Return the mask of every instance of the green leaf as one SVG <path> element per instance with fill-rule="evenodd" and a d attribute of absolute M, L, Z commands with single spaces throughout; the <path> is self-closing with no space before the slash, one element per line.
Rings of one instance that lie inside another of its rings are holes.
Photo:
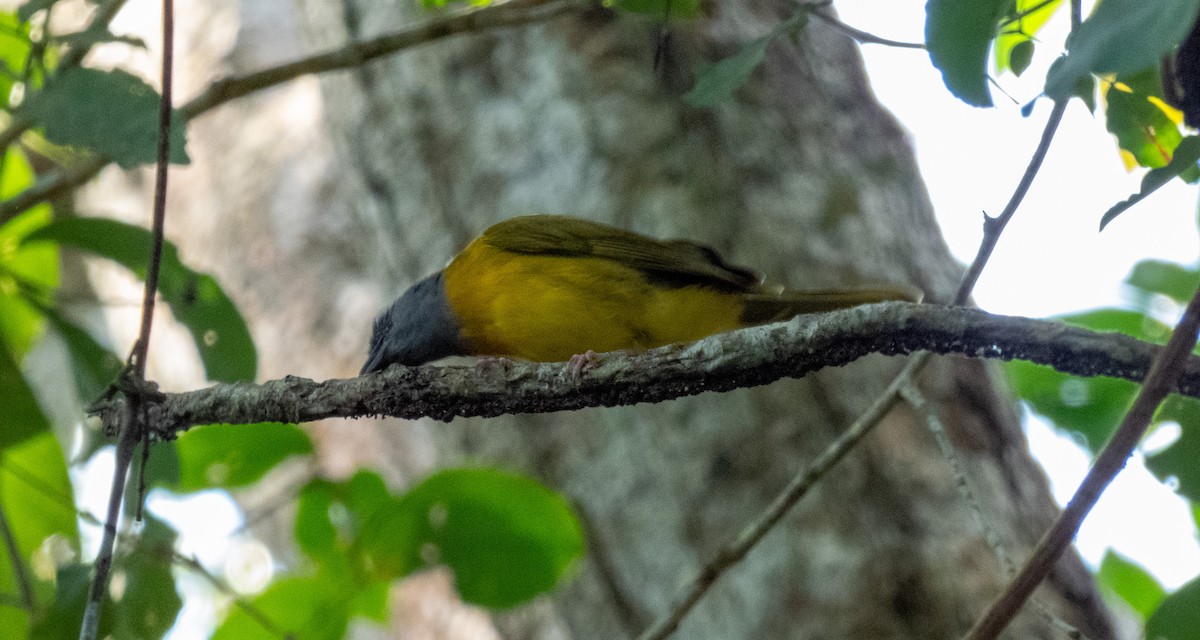
<path fill-rule="evenodd" d="M 101 345 L 84 330 L 73 323 L 55 309 L 42 306 L 40 310 L 63 340 L 71 356 L 72 370 L 81 399 L 91 399 L 99 397 L 118 376 L 123 367 L 123 360 Z"/>
<path fill-rule="evenodd" d="M 24 238 L 51 220 L 51 209 L 43 205 L 24 212 L 0 226 L 0 331 L 3 335 L 3 343 L 0 348 L 6 348 L 19 363 L 41 333 L 43 325 L 41 313 L 30 304 L 29 296 L 52 291 L 58 284 L 59 262 L 57 246 L 26 246 L 22 244 Z M 3 157 L 3 170 L 0 174 L 0 199 L 8 198 L 33 184 L 33 173 L 24 155 L 16 149 L 10 149 Z"/>
<path fill-rule="evenodd" d="M 1031 55 L 1033 51 L 1033 36 L 1039 31 L 1062 4 L 1062 0 L 1017 0 L 1013 4 L 1011 13 L 1001 21 L 1000 31 L 996 38 L 994 48 L 995 64 L 997 74 L 1011 68 L 1019 76 L 1024 67 L 1019 71 L 1014 59 L 1020 60 L 1025 54 L 1021 53 L 1014 54 L 1015 49 L 1029 42 L 1028 51 Z"/>
<path fill-rule="evenodd" d="M 25 638 L 30 637 L 32 620 L 29 613 L 17 607 L 10 606 L 0 607 L 0 637 L 9 638 Z"/>
<path fill-rule="evenodd" d="M 49 430 L 0 451 L 0 501 L 17 545 L 20 560 L 25 566 L 26 573 L 33 581 L 35 599 L 39 604 L 50 601 L 55 590 L 52 582 L 36 578 L 40 575 L 53 575 L 56 561 L 63 557 L 77 557 L 80 551 L 80 541 L 72 488 L 68 477 L 65 457 L 57 439 Z M 7 554 L 0 555 L 0 592 L 17 594 L 13 558 Z"/>
<path fill-rule="evenodd" d="M 296 519 L 294 529 L 294 539 L 302 551 L 312 558 L 319 560 L 337 552 L 338 531 L 332 520 L 331 512 L 333 508 L 337 486 L 332 482 L 318 478 L 309 481 L 301 491 L 298 498 Z"/>
<path fill-rule="evenodd" d="M 160 94 L 140 79 L 122 70 L 104 71 L 87 68 L 75 68 L 61 73 L 40 92 L 30 96 L 20 113 L 43 128 L 47 140 L 57 144 L 89 148 L 106 155 L 127 170 L 156 160 Z M 170 161 L 176 164 L 186 164 L 190 162 L 185 150 L 186 126 L 183 116 L 175 111 L 172 118 Z"/>
<path fill-rule="evenodd" d="M 34 395 L 24 379 L 19 368 L 7 350 L 0 349 L 0 398 L 4 398 L 4 406 L 0 413 L 0 452 L 7 448 L 21 443 L 32 437 L 50 432 L 50 425 Z"/>
<path fill-rule="evenodd" d="M 735 91 L 745 84 L 750 75 L 765 58 L 766 48 L 776 34 L 772 33 L 747 43 L 734 55 L 712 64 L 701 73 L 694 87 L 684 98 L 687 103 L 695 107 L 712 107 L 731 99 Z"/>
<path fill-rule="evenodd" d="M 1168 166 L 1177 147 L 1183 140 L 1178 124 L 1164 109 L 1164 103 L 1155 96 L 1162 86 L 1159 71 L 1155 68 L 1130 75 L 1118 77 L 1115 82 L 1107 83 L 1104 94 L 1107 102 L 1106 115 L 1106 128 L 1117 137 L 1120 148 L 1128 152 L 1139 165 L 1153 168 Z"/>
<path fill-rule="evenodd" d="M 309 482 L 301 492 L 295 526 L 295 537 L 298 544 L 310 557 L 319 562 L 326 562 L 333 558 L 347 561 L 364 575 L 377 574 L 388 578 L 404 574 L 380 569 L 374 565 L 372 555 L 360 547 L 360 535 L 380 513 L 395 504 L 380 475 L 372 472 L 359 471 L 347 481 L 339 483 L 318 479 Z"/>
<path fill-rule="evenodd" d="M 1148 456 L 1146 460 L 1146 467 L 1162 481 L 1174 484 L 1177 492 L 1193 502 L 1200 502 L 1200 438 L 1200 401 L 1178 396 L 1168 396 L 1154 417 L 1156 422 L 1172 420 L 1178 422 L 1181 427 L 1181 436 L 1166 449 Z"/>
<path fill-rule="evenodd" d="M 999 21 L 1011 4 L 1012 0 L 929 0 L 926 6 L 926 42 L 932 63 L 941 72 L 947 88 L 957 97 L 971 106 L 992 106 L 987 77 L 987 59 L 991 43 L 996 34 Z"/>
<path fill-rule="evenodd" d="M 1187 583 L 1165 599 L 1159 608 L 1148 620 L 1145 629 L 1145 637 L 1155 640 L 1195 640 L 1196 630 L 1200 628 L 1200 577 Z"/>
<path fill-rule="evenodd" d="M 389 613 L 389 604 L 390 586 L 388 582 L 378 581 L 367 586 L 358 592 L 357 596 L 351 604 L 351 615 L 362 617 L 384 624 L 388 619 Z"/>
<path fill-rule="evenodd" d="M 164 244 L 160 268 L 160 295 L 170 306 L 177 320 L 188 327 L 194 338 L 209 379 L 227 382 L 254 379 L 257 363 L 256 352 L 248 328 L 232 302 L 212 277 L 189 269 L 180 261 L 176 247 L 168 242 Z M 28 236 L 26 242 L 53 241 L 78 247 L 118 262 L 144 279 L 152 241 L 150 232 L 142 228 L 103 218 L 69 218 L 56 221 Z"/>
<path fill-rule="evenodd" d="M 0 12 L 0 101 L 7 106 L 15 83 L 21 76 L 32 50 L 29 34 L 29 26 L 13 12 Z M 35 77 L 30 79 L 35 81 L 39 78 Z"/>
<path fill-rule="evenodd" d="M 1068 54 L 1062 64 L 1053 66 L 1047 77 L 1045 93 L 1053 99 L 1067 98 L 1080 76 L 1088 74 L 1128 74 L 1158 66 L 1161 59 L 1182 41 L 1196 21 L 1200 6 L 1196 0 L 1159 0 L 1153 3 L 1142 0 L 1103 0 L 1095 10 L 1067 39 Z"/>
<path fill-rule="evenodd" d="M 495 608 L 512 607 L 550 589 L 582 553 L 584 545 L 580 524 L 563 498 L 532 479 L 492 469 L 448 469 L 432 476 L 402 497 L 392 512 L 377 519 L 373 529 L 364 534 L 364 547 L 393 557 L 380 566 L 417 567 L 427 561 L 444 563 L 453 570 L 460 595 L 469 602 Z"/>
<path fill-rule="evenodd" d="M 1165 590 L 1145 569 L 1110 549 L 1104 554 L 1097 576 L 1099 583 L 1126 602 L 1133 610 L 1140 614 L 1143 620 L 1148 619 L 1159 606 L 1166 596 Z"/>
<path fill-rule="evenodd" d="M 1200 136 L 1188 136 L 1181 141 L 1174 150 L 1171 159 L 1167 165 L 1150 170 L 1142 179 L 1140 191 L 1110 208 L 1102 217 L 1100 224 L 1100 230 L 1104 229 L 1106 225 L 1126 210 L 1139 202 L 1172 179 L 1195 167 L 1200 158 Z"/>
<path fill-rule="evenodd" d="M 1081 435 L 1092 452 L 1098 452 L 1124 415 L 1137 389 L 1137 385 L 1128 381 L 1109 378 L 1079 378 L 1060 373 L 1048 367 L 1023 361 L 1014 361 L 1003 364 L 1016 393 L 1031 406 L 1033 410 L 1049 419 L 1057 428 Z"/>
<path fill-rule="evenodd" d="M 242 608 L 234 608 L 212 636 L 212 640 L 278 640 L 286 636 L 298 640 L 341 640 L 345 635 L 348 624 L 350 601 L 356 594 L 344 584 L 329 581 L 322 576 L 285 578 L 277 581 L 252 600 L 253 608 L 271 622 L 274 628 L 269 629 Z"/>
<path fill-rule="evenodd" d="M 701 16 L 700 0 L 606 0 L 605 5 L 623 11 L 650 16 L 661 19 L 669 14 L 670 18 L 696 18 Z"/>
<path fill-rule="evenodd" d="M 182 434 L 177 440 L 180 474 L 178 490 L 186 492 L 212 488 L 230 489 L 254 483 L 283 460 L 293 455 L 304 455 L 312 452 L 312 444 L 306 432 L 291 424 L 271 423 L 237 425 L 219 424 L 196 427 Z"/>
<path fill-rule="evenodd" d="M 1128 284 L 1144 292 L 1162 294 L 1180 303 L 1184 303 L 1190 300 L 1200 285 L 1200 272 L 1176 264 L 1154 260 L 1145 260 L 1136 264 L 1126 280 Z"/>
<path fill-rule="evenodd" d="M 1065 323 L 1100 332 L 1118 332 L 1144 341 L 1165 344 L 1170 335 L 1171 327 L 1139 311 L 1110 308 L 1104 308 L 1060 316 L 1057 318 Z"/>

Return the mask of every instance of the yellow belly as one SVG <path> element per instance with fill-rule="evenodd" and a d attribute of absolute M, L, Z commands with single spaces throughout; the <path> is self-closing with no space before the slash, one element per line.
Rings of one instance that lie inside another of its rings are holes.
<path fill-rule="evenodd" d="M 601 352 L 625 349 L 645 349 L 676 342 L 690 341 L 740 326 L 741 296 L 702 287 L 671 288 L 651 285 L 636 270 L 606 259 L 523 254 L 501 251 L 479 240 L 470 244 L 445 270 L 445 288 L 451 305 L 462 323 L 462 337 L 472 354 L 506 356 L 536 361 L 561 361 L 590 350 Z"/>

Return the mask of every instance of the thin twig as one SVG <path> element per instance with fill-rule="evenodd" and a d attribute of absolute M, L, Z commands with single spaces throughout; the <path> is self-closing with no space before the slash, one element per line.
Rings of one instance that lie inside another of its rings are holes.
<path fill-rule="evenodd" d="M 962 502 L 967 506 L 984 535 L 985 540 L 992 549 L 1005 576 L 1013 576 L 1016 571 L 1016 566 L 1007 552 L 1000 535 L 988 520 L 967 476 L 964 465 L 935 410 L 917 387 L 911 382 L 900 389 L 900 394 L 911 407 L 923 418 L 928 429 L 932 434 L 942 456 L 951 466 Z"/>
<path fill-rule="evenodd" d="M 0 535 L 12 566 L 21 608 L 27 612 L 33 613 L 34 608 L 33 588 L 29 577 L 24 558 L 21 553 L 4 508 L 0 504 Z"/>
<path fill-rule="evenodd" d="M 826 13 L 816 8 L 810 8 L 809 14 L 823 21 L 842 32 L 861 44 L 877 44 L 897 48 L 926 49 L 926 44 L 899 41 L 883 38 L 862 30 L 857 29 Z"/>
<path fill-rule="evenodd" d="M 126 404 L 121 424 L 113 477 L 100 548 L 94 566 L 94 573 L 87 600 L 81 625 L 80 640 L 97 640 L 102 605 L 112 565 L 113 554 L 120 518 L 122 498 L 129 467 L 136 446 L 140 439 L 136 434 L 136 425 L 139 417 L 135 415 L 135 407 Z"/>
<path fill-rule="evenodd" d="M 143 313 L 140 330 L 131 355 L 129 376 L 135 385 L 144 382 L 163 241 L 170 139 L 174 22 L 173 17 L 173 0 L 162 0 L 162 57 L 161 70 L 162 96 L 160 104 L 155 192 L 153 203 L 153 244 L 144 285 Z M 95 563 L 95 572 L 90 587 L 80 632 L 80 640 L 95 640 L 98 634 L 101 612 L 112 564 L 116 536 L 120 520 L 121 506 L 131 461 L 138 444 L 148 447 L 143 391 L 139 389 L 128 396 L 129 401 L 122 413 L 114 474 L 101 544 Z"/>
<path fill-rule="evenodd" d="M 563 14 L 582 5 L 578 0 L 508 0 L 503 2 L 461 10 L 444 17 L 363 42 L 356 42 L 337 49 L 241 76 L 232 76 L 215 80 L 203 92 L 176 110 L 187 121 L 237 98 L 307 75 L 357 67 L 367 61 L 420 45 L 457 35 L 535 23 Z M 84 183 L 112 161 L 107 156 L 97 155 L 48 175 L 22 192 L 0 203 L 0 225 L 28 208 Z"/>
<path fill-rule="evenodd" d="M 172 115 L 173 11 L 173 0 L 163 0 L 163 46 L 161 72 L 161 95 L 159 115 L 159 127 L 152 224 L 152 245 L 145 281 L 140 331 L 131 357 L 138 379 L 144 379 L 155 306 L 164 236 Z"/>
<path fill-rule="evenodd" d="M 1197 290 L 1167 344 L 1156 358 L 1137 398 L 1065 508 L 1039 542 L 1029 559 L 1005 590 L 967 635 L 970 640 L 990 640 L 998 636 L 1020 609 L 1024 602 L 1045 577 L 1063 552 L 1070 544 L 1084 519 L 1108 485 L 1122 469 L 1150 424 L 1155 410 L 1174 385 L 1197 339 L 1197 333 L 1200 329 L 1200 291 Z"/>
<path fill-rule="evenodd" d="M 792 479 L 787 486 L 757 518 L 739 534 L 735 540 L 720 549 L 712 560 L 683 588 L 683 594 L 665 615 L 658 620 L 640 636 L 638 640 L 661 640 L 673 633 L 684 618 L 726 570 L 744 558 L 789 510 L 882 420 L 897 402 L 899 389 L 910 382 L 912 375 L 920 369 L 929 358 L 929 354 L 919 354 L 911 359 L 902 371 L 859 419 L 812 462 Z"/>
<path fill-rule="evenodd" d="M 1055 103 L 1043 131 L 1035 152 L 1008 203 L 1000 215 L 993 217 L 984 216 L 984 233 L 976 256 L 963 278 L 953 301 L 956 306 L 966 304 L 1004 229 L 1019 207 L 1045 159 L 1050 145 L 1065 112 L 1067 101 L 1062 100 Z"/>
<path fill-rule="evenodd" d="M 228 596 L 233 600 L 234 604 L 272 635 L 281 638 L 288 638 L 288 634 L 282 629 L 261 610 L 241 595 L 223 580 L 209 572 L 198 560 L 193 557 L 184 556 L 174 549 L 167 549 L 171 559 L 201 576 L 220 592 Z"/>
<path fill-rule="evenodd" d="M 1017 569 L 1008 552 L 998 531 L 993 527 L 976 495 L 964 464 L 953 444 L 934 406 L 928 401 L 915 384 L 910 383 L 900 390 L 900 396 L 922 416 L 937 445 L 942 456 L 951 466 L 961 500 L 973 515 L 988 544 L 992 549 L 1004 574 L 1009 577 L 1015 575 Z M 1085 635 L 1035 599 L 1033 604 L 1045 620 L 1062 631 L 1070 638 L 1084 640 Z"/>

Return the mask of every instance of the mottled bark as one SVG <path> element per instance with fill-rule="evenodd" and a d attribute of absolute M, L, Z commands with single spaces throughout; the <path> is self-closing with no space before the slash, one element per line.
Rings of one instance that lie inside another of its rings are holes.
<path fill-rule="evenodd" d="M 498 219 L 538 211 L 586 216 L 658 236 L 684 236 L 714 245 L 733 260 L 762 268 L 773 281 L 806 287 L 882 281 L 915 282 L 934 300 L 946 300 L 959 272 L 942 243 L 904 134 L 869 94 L 854 44 L 817 21 L 805 27 L 797 44 L 782 38 L 734 101 L 712 110 L 693 109 L 681 100 L 697 69 L 765 33 L 787 14 L 790 3 L 712 3 L 707 20 L 676 23 L 664 67 L 654 71 L 657 24 L 593 8 L 540 25 L 444 41 L 313 81 L 306 79 L 221 108 L 193 124 L 189 138 L 196 167 L 178 173 L 168 230 L 191 262 L 214 269 L 251 321 L 262 359 L 260 378 L 352 376 L 364 357 L 371 316 L 417 278 L 440 267 L 472 236 Z M 631 408 L 407 425 L 334 421 L 313 425 L 327 470 L 339 474 L 357 465 L 377 467 L 396 483 L 406 483 L 437 465 L 484 461 L 529 471 L 570 496 L 588 523 L 589 557 L 551 601 L 493 618 L 504 638 L 621 638 L 635 634 L 668 607 L 678 587 L 864 409 L 898 369 L 899 361 L 872 357 L 841 368 L 762 387 Z M 917 413 L 903 405 L 684 620 L 679 638 L 953 638 L 962 633 L 1004 583 L 1000 565 L 955 489 L 955 478 Z M 943 358 L 921 378 L 967 467 L 984 509 L 1013 558 L 1021 560 L 1055 512 L 1041 472 L 1029 457 L 1011 401 L 984 364 Z M 411 2 L 303 0 L 297 9 L 280 2 L 245 2 L 236 39 L 198 38 L 238 10 L 227 4 L 186 3 L 181 55 L 193 55 L 188 68 L 249 70 L 299 52 L 366 38 L 423 18 Z M 1090 578 L 1072 555 L 1035 598 L 1096 640 L 1114 637 Z M 1013 639 L 1064 637 L 1030 606 L 1008 632 Z"/>

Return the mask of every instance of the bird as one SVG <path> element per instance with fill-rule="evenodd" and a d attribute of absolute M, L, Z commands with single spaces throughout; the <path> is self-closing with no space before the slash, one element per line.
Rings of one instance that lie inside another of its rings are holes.
<path fill-rule="evenodd" d="M 489 356 L 541 362 L 574 361 L 579 355 L 624 350 L 639 351 L 674 343 L 693 341 L 716 333 L 788 319 L 797 315 L 892 300 L 920 301 L 921 291 L 907 285 L 804 291 L 765 286 L 758 272 L 729 263 L 712 247 L 683 239 L 660 240 L 605 224 L 563 215 L 526 215 L 499 222 L 467 245 L 446 267 L 411 286 L 374 321 L 368 357 L 359 374 L 382 371 L 394 364 L 414 366 L 451 356 Z"/>

